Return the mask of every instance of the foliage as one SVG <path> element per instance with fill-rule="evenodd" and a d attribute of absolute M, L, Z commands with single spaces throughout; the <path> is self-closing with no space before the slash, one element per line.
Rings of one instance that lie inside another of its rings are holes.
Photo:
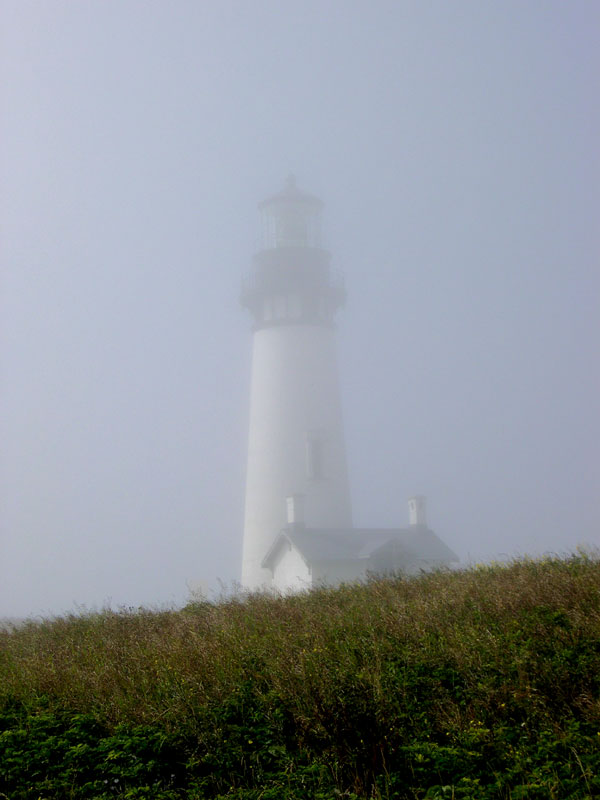
<path fill-rule="evenodd" d="M 332 798 L 398 800 L 589 798 L 600 796 L 600 563 L 591 557 L 579 556 L 426 574 L 418 578 L 373 579 L 365 585 L 348 585 L 285 598 L 258 594 L 236 597 L 216 604 L 198 603 L 178 612 L 104 612 L 50 620 L 0 632 L 0 797 L 28 800 L 130 798 L 240 800 L 328 800 Z"/>

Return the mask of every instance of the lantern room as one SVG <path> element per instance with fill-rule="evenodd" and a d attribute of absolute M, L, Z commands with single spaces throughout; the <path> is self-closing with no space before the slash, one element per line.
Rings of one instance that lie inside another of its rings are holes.
<path fill-rule="evenodd" d="M 322 203 L 318 198 L 302 192 L 297 188 L 294 176 L 290 175 L 287 179 L 283 190 L 265 200 L 259 205 L 262 225 L 262 248 L 266 250 L 291 247 L 321 248 L 322 244 L 321 237 L 321 217 Z"/>

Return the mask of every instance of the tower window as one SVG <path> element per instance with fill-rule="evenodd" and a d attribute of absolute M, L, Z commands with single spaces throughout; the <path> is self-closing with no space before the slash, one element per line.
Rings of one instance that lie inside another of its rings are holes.
<path fill-rule="evenodd" d="M 307 456 L 307 477 L 312 480 L 317 480 L 323 477 L 323 441 L 317 438 L 309 437 L 307 441 L 307 448 L 306 452 Z"/>

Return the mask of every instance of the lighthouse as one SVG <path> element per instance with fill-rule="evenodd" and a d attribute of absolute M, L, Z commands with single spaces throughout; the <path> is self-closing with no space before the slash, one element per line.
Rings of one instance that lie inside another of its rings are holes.
<path fill-rule="evenodd" d="M 335 315 L 345 301 L 345 288 L 339 275 L 331 270 L 330 255 L 321 242 L 321 200 L 299 190 L 291 176 L 282 191 L 259 203 L 263 242 L 243 287 L 242 302 L 253 317 L 253 345 L 242 567 L 242 587 L 249 590 L 271 589 L 284 593 L 366 579 L 371 574 L 413 574 L 450 565 L 459 559 L 426 523 L 426 497 L 416 494 L 408 500 L 409 526 L 401 528 L 353 528 L 335 347 Z"/>
<path fill-rule="evenodd" d="M 253 343 L 242 568 L 242 587 L 253 590 L 271 587 L 274 575 L 264 564 L 268 552 L 286 524 L 322 529 L 348 530 L 352 528 L 351 509 L 335 343 L 335 315 L 346 299 L 342 278 L 330 268 L 330 254 L 323 246 L 321 236 L 322 201 L 299 190 L 290 175 L 283 190 L 260 203 L 262 242 L 242 291 L 242 302 L 253 318 Z"/>

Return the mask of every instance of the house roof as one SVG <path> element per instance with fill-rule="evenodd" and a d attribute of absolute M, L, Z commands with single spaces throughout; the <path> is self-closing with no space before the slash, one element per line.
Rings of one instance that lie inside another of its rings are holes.
<path fill-rule="evenodd" d="M 272 568 L 280 549 L 286 545 L 295 547 L 307 563 L 339 561 L 364 561 L 367 568 L 368 561 L 391 550 L 397 554 L 402 553 L 408 561 L 440 562 L 445 563 L 458 560 L 456 554 L 442 542 L 434 532 L 425 526 L 413 526 L 401 529 L 320 529 L 289 526 L 280 533 L 263 559 L 262 566 Z"/>

